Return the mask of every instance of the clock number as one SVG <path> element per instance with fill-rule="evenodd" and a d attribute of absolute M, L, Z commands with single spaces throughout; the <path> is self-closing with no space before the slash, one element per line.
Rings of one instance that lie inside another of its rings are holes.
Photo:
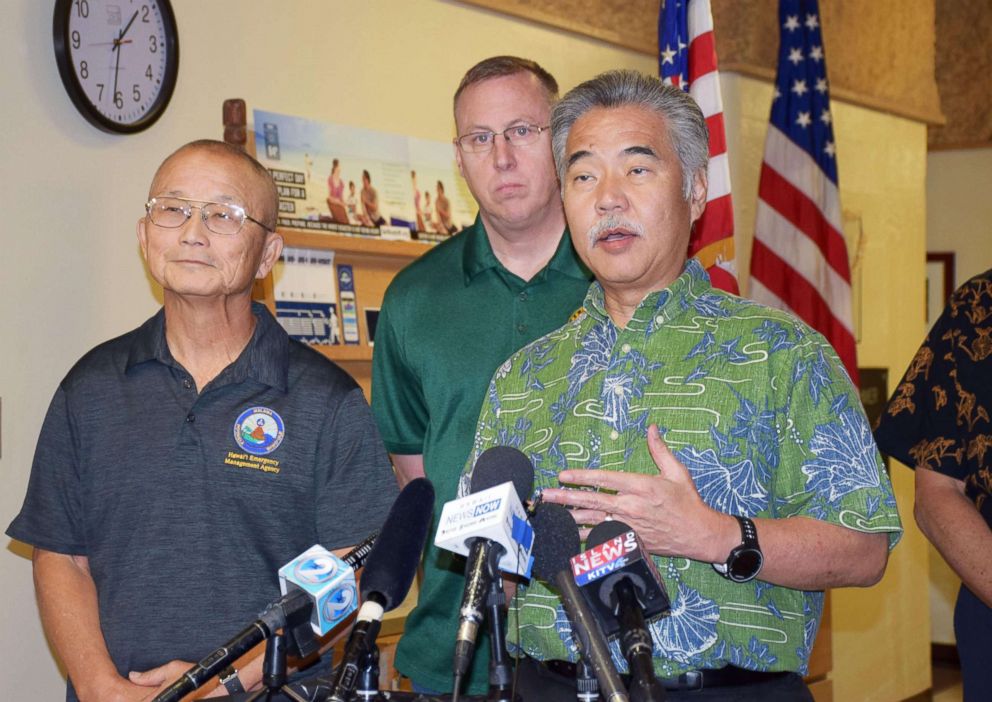
<path fill-rule="evenodd" d="M 81 45 L 81 40 L 79 32 L 75 29 L 71 34 L 71 40 L 73 49 L 79 49 Z"/>
<path fill-rule="evenodd" d="M 85 60 L 80 62 L 80 76 L 84 79 L 88 79 L 88 65 Z"/>
<path fill-rule="evenodd" d="M 156 35 L 150 35 L 149 39 L 150 41 L 150 53 L 157 53 L 158 44 Z"/>
<path fill-rule="evenodd" d="M 77 15 L 82 18 L 87 18 L 89 14 L 89 5 L 87 0 L 75 0 L 74 4 L 76 5 L 77 11 Z"/>
<path fill-rule="evenodd" d="M 142 13 L 142 23 L 149 23 L 149 15 L 150 11 L 148 5 L 143 5 L 141 9 Z"/>
<path fill-rule="evenodd" d="M 97 84 L 96 84 L 99 90 L 98 95 L 98 101 L 102 101 L 102 95 L 105 85 L 106 84 L 99 83 Z"/>
<path fill-rule="evenodd" d="M 121 91 L 115 91 L 114 102 L 115 106 L 119 109 L 123 109 L 123 97 Z"/>
<path fill-rule="evenodd" d="M 153 78 L 152 69 L 150 64 L 149 64 L 144 75 L 148 80 L 152 80 Z"/>
<path fill-rule="evenodd" d="M 132 94 L 134 102 L 140 102 L 141 98 L 141 95 L 138 84 L 133 84 L 133 92 Z"/>

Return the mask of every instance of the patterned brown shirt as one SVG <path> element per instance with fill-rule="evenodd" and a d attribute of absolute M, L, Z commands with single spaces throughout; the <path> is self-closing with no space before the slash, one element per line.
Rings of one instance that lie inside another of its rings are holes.
<path fill-rule="evenodd" d="M 882 415 L 874 434 L 881 450 L 913 468 L 930 469 L 963 481 L 968 494 L 991 527 L 992 521 L 992 415 L 992 269 L 971 279 L 955 292 L 915 356 Z"/>

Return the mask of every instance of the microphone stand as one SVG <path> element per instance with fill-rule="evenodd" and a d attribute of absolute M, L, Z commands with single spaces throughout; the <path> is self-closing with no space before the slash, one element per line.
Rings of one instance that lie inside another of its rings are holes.
<path fill-rule="evenodd" d="M 576 685 L 577 691 L 577 702 L 598 702 L 600 698 L 598 681 L 592 668 L 584 658 L 580 656 L 577 666 Z"/>
<path fill-rule="evenodd" d="M 487 698 L 487 702 L 515 702 L 512 696 L 512 669 L 505 645 L 506 603 L 502 577 L 497 567 L 498 556 L 490 559 L 488 564 L 491 576 L 489 590 L 486 603 L 488 608 L 487 613 L 490 635 L 491 658 L 489 672 L 489 692 Z"/>
<path fill-rule="evenodd" d="M 263 664 L 263 689 L 247 697 L 247 702 L 281 700 L 283 695 L 295 702 L 308 702 L 306 698 L 300 696 L 286 685 L 287 677 L 287 642 L 284 633 L 277 633 L 267 640 Z"/>
<path fill-rule="evenodd" d="M 358 700 L 373 700 L 379 698 L 379 650 L 377 644 L 372 642 L 361 659 L 361 669 L 356 687 L 355 695 Z"/>

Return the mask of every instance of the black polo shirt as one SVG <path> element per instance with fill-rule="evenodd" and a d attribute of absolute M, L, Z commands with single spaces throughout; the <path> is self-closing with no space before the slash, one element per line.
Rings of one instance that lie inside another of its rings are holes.
<path fill-rule="evenodd" d="M 14 538 L 49 551 L 87 556 L 98 594 L 101 626 L 118 671 L 145 670 L 176 658 L 197 661 L 256 618 L 263 606 L 278 596 L 277 568 L 316 542 L 330 549 L 353 544 L 380 525 L 397 492 L 394 475 L 361 390 L 349 376 L 317 352 L 290 339 L 265 308 L 255 304 L 256 329 L 240 357 L 198 393 L 189 373 L 174 360 L 166 344 L 163 310 L 134 331 L 103 344 L 86 354 L 62 381 L 51 404 L 40 435 L 24 505 L 6 533 Z"/>

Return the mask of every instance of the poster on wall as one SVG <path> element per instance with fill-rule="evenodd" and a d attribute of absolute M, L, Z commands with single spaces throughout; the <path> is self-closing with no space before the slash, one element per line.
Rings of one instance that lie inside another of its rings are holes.
<path fill-rule="evenodd" d="M 336 281 L 334 270 L 334 251 L 323 249 L 309 249 L 285 247 L 273 273 L 275 303 L 277 320 L 291 337 L 308 344 L 336 345 L 342 343 L 337 304 Z"/>
<path fill-rule="evenodd" d="M 279 226 L 334 231 L 339 233 L 392 238 L 410 238 L 412 232 L 421 240 L 440 240 L 474 221 L 476 208 L 473 199 L 457 169 L 452 144 L 318 121 L 261 110 L 253 110 L 257 159 L 273 173 L 279 191 L 280 201 Z"/>

